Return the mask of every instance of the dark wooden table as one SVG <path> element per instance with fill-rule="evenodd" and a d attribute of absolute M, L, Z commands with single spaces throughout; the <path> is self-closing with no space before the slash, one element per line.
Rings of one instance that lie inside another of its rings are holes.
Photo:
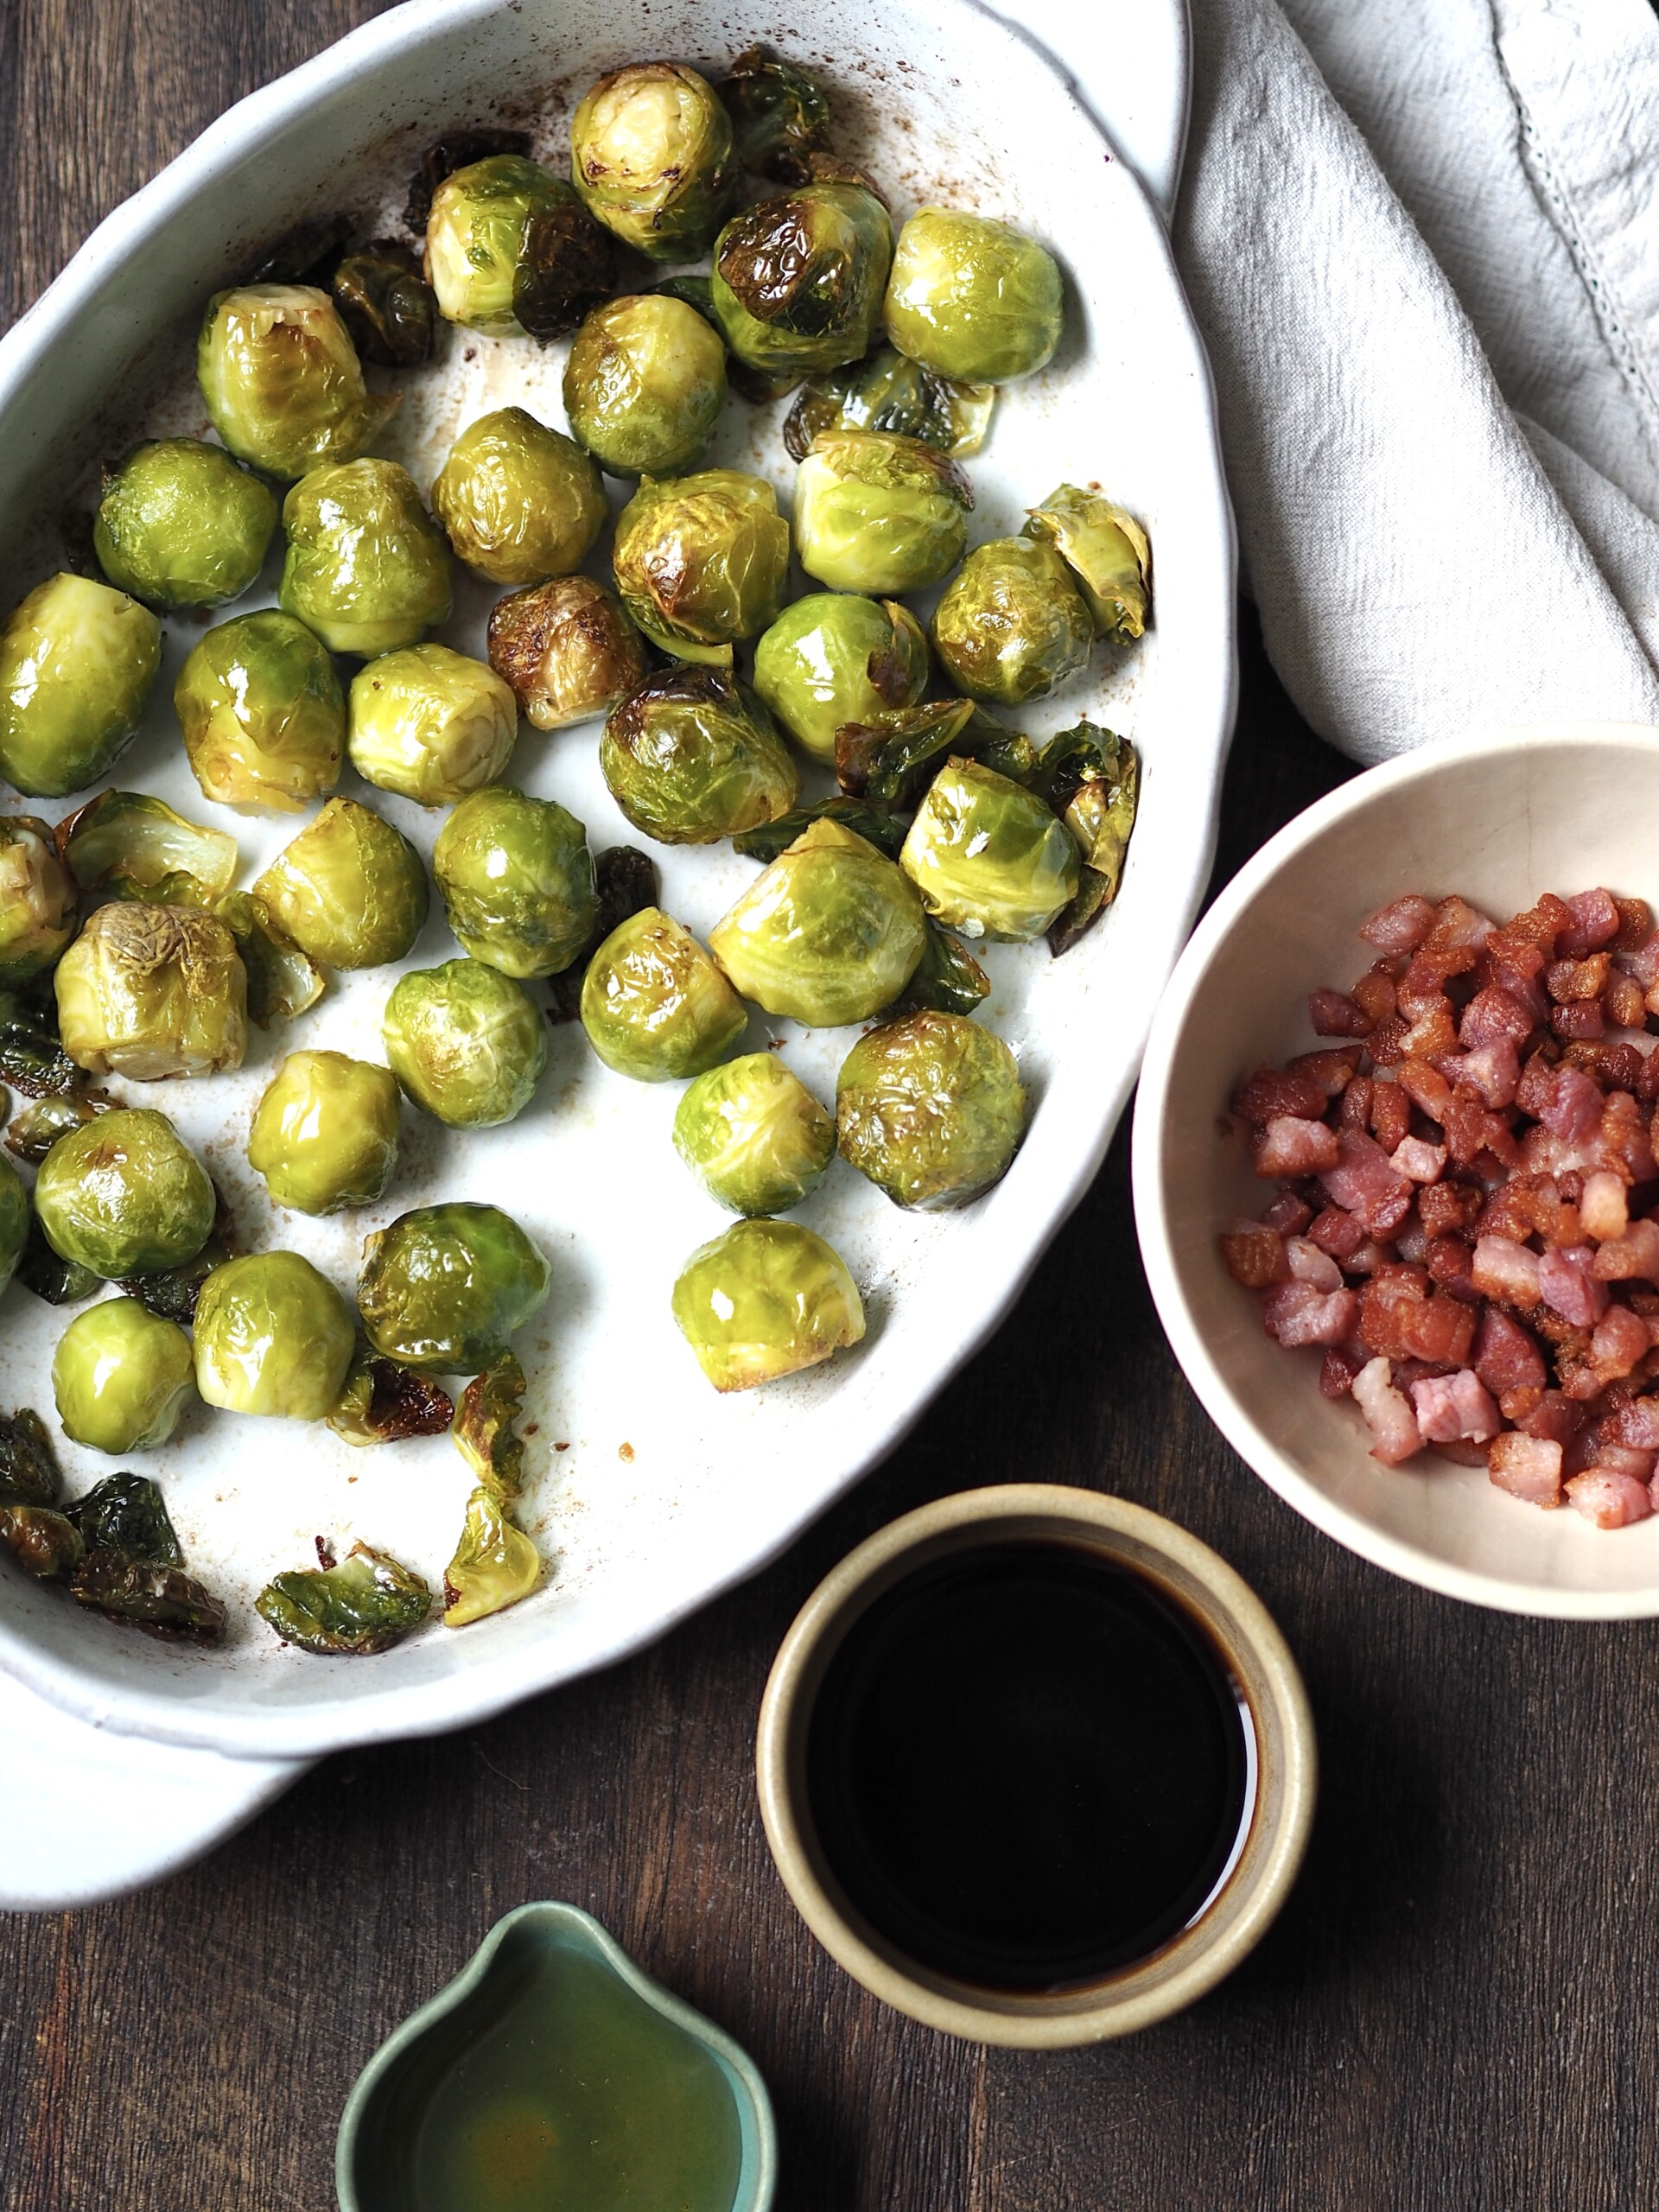
<path fill-rule="evenodd" d="M 784 2212 L 1608 2212 L 1659 2202 L 1650 2070 L 1659 2053 L 1651 1961 L 1658 1896 L 1659 1702 L 1650 1629 L 1519 1622 L 1430 1597 L 1350 1558 L 1278 1503 L 1213 1433 L 1166 1348 L 1137 1262 L 1123 1138 L 1007 1324 L 893 1459 L 767 1573 L 639 1658 L 464 1735 L 331 1760 L 206 1865 L 148 1894 L 92 1911 L 0 1924 L 0 2198 L 8 2212 L 329 2212 L 333 2134 L 346 2088 L 387 2030 L 455 1971 L 499 1913 L 529 1897 L 568 1897 L 599 1914 L 651 1970 L 736 2033 L 772 2084 L 783 2134 Z M 1017 1478 L 1109 1488 L 1180 1519 L 1235 1561 L 1274 1610 L 1305 1666 L 1324 1743 L 1324 1792 L 1307 1868 L 1281 1921 L 1244 1969 L 1185 2017 L 1126 2044 L 1050 2057 L 953 2044 L 883 2010 L 829 1963 L 792 1912 L 765 1850 L 750 1774 L 753 1726 L 769 1660 L 794 1610 L 832 1561 L 893 1515 L 951 1489 Z M 6 0 L 0 7 L 0 315 L 20 313 L 99 218 L 229 103 L 375 11 L 368 0 Z M 1219 881 L 1271 830 L 1350 772 L 1297 721 L 1245 624 L 1243 710 L 1228 784 Z"/>

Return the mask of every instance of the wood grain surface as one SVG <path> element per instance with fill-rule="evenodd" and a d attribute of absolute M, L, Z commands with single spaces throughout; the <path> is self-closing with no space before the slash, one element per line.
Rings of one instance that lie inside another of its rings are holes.
<path fill-rule="evenodd" d="M 385 2032 L 458 1968 L 499 1913 L 530 1897 L 567 1897 L 599 1914 L 652 1971 L 729 2028 L 754 2055 L 774 2089 L 782 2131 L 784 2212 L 1593 2212 L 1659 2202 L 1653 2099 L 1659 1701 L 1650 1627 L 1519 1622 L 1421 1593 L 1351 1558 L 1292 1515 L 1224 1447 L 1186 1390 L 1152 1313 L 1135 1252 L 1123 1138 L 1008 1323 L 893 1459 L 772 1569 L 640 1658 L 461 1736 L 331 1760 L 204 1866 L 146 1895 L 86 1913 L 0 1922 L 0 2202 L 7 2212 L 329 2212 L 334 2132 L 348 2085 Z M 752 1732 L 768 1662 L 794 1611 L 830 1563 L 895 1513 L 955 1488 L 1017 1478 L 1109 1488 L 1179 1519 L 1230 1557 L 1274 1610 L 1306 1669 L 1323 1740 L 1324 1791 L 1308 1866 L 1281 1921 L 1246 1967 L 1185 2017 L 1127 2043 L 1061 2056 L 988 2052 L 952 2044 L 882 2009 L 828 1962 L 791 1911 L 765 1850 L 751 1777 Z M 5 0 L 0 6 L 0 315 L 21 313 L 97 219 L 232 101 L 376 11 L 357 0 Z M 1230 773 L 1219 881 L 1272 830 L 1350 772 L 1296 721 L 1246 626 L 1243 720 Z"/>

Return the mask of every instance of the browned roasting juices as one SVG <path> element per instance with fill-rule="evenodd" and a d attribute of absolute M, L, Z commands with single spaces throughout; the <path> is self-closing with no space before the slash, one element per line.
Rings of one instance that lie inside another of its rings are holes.
<path fill-rule="evenodd" d="M 1196 1916 L 1222 1877 L 1246 1816 L 1248 1722 L 1224 1662 L 1203 1630 L 1150 1583 L 1084 1546 L 1041 1541 L 988 1545 L 924 1567 L 878 1599 L 854 1625 L 831 1662 L 813 1708 L 807 1748 L 810 1808 L 827 1859 L 849 1899 L 879 1933 L 920 1963 L 969 1982 L 1023 1992 L 1084 1983 L 1150 1955 Z"/>

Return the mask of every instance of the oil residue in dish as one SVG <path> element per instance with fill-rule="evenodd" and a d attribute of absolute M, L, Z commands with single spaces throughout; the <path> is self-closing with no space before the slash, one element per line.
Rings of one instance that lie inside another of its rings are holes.
<path fill-rule="evenodd" d="M 741 2164 L 741 2126 L 734 2096 L 716 2060 L 696 2039 L 649 2005 L 600 1961 L 573 1948 L 554 1948 L 544 1954 L 501 2015 L 440 2078 L 424 2103 L 410 2160 L 416 2212 L 731 2212 Z"/>
<path fill-rule="evenodd" d="M 906 1957 L 963 1981 L 1024 1993 L 1084 1984 L 1151 1955 L 1198 1914 L 1222 1878 L 1247 1818 L 1249 1720 L 1224 1661 L 1204 1629 L 1152 1583 L 1080 1544 L 1005 1541 L 955 1554 L 917 1570 L 884 1594 L 853 1625 L 830 1662 L 811 1712 L 807 1745 L 809 1804 L 826 1858 L 853 1905 Z"/>

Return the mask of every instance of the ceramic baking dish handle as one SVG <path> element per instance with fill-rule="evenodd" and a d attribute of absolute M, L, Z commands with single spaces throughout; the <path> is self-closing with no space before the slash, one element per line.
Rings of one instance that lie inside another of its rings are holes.
<path fill-rule="evenodd" d="M 227 1836 L 296 1780 L 308 1763 L 242 1760 L 103 1731 L 58 1710 L 13 1680 L 0 1675 L 0 1783 L 7 1815 L 0 1828 L 0 1910 L 54 1910 L 90 1904 L 164 1878 L 184 1867 Z"/>

